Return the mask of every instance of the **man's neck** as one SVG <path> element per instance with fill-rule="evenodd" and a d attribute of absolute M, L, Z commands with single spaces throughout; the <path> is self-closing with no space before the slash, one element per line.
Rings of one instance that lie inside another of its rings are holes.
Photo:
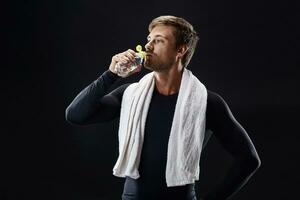
<path fill-rule="evenodd" d="M 171 95 L 179 92 L 181 81 L 183 71 L 183 67 L 175 67 L 175 66 L 170 69 L 165 71 L 156 71 L 154 72 L 155 80 L 155 85 L 159 93 L 168 96 L 166 95 Z"/>

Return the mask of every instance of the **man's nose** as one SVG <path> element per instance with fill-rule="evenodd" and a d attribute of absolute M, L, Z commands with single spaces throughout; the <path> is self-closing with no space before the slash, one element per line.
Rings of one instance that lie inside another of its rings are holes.
<path fill-rule="evenodd" d="M 153 49 L 153 47 L 150 41 L 145 45 L 146 52 L 147 51 L 152 51 Z"/>

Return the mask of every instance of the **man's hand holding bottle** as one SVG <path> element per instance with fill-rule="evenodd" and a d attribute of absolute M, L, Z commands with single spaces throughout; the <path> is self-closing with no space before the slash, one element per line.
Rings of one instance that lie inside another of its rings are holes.
<path fill-rule="evenodd" d="M 114 73 L 123 78 L 127 77 L 131 75 L 140 71 L 141 71 L 143 59 L 144 59 L 144 51 L 143 53 L 142 48 L 139 44 L 136 49 L 137 49 L 138 53 L 132 50 L 133 49 L 128 49 L 127 51 L 117 54 L 112 57 L 111 63 L 109 67 L 109 70 Z"/>

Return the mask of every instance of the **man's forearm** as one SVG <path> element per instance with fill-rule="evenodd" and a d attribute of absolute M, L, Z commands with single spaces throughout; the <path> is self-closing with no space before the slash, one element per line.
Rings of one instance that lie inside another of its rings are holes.
<path fill-rule="evenodd" d="M 252 158 L 254 159 L 242 160 L 235 160 L 233 164 L 221 181 L 216 187 L 203 197 L 203 200 L 225 200 L 229 199 L 233 196 L 247 183 L 250 178 L 260 166 L 260 162 L 259 158 Z"/>

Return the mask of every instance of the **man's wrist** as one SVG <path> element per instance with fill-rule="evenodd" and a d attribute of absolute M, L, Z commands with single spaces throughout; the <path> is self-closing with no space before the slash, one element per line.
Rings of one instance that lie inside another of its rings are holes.
<path fill-rule="evenodd" d="M 117 76 L 117 73 L 115 69 L 112 69 L 110 66 L 109 70 L 110 72 L 116 74 Z"/>
<path fill-rule="evenodd" d="M 111 76 L 115 78 L 120 78 L 120 77 L 117 73 L 113 71 L 109 68 L 107 71 L 110 75 Z"/>

